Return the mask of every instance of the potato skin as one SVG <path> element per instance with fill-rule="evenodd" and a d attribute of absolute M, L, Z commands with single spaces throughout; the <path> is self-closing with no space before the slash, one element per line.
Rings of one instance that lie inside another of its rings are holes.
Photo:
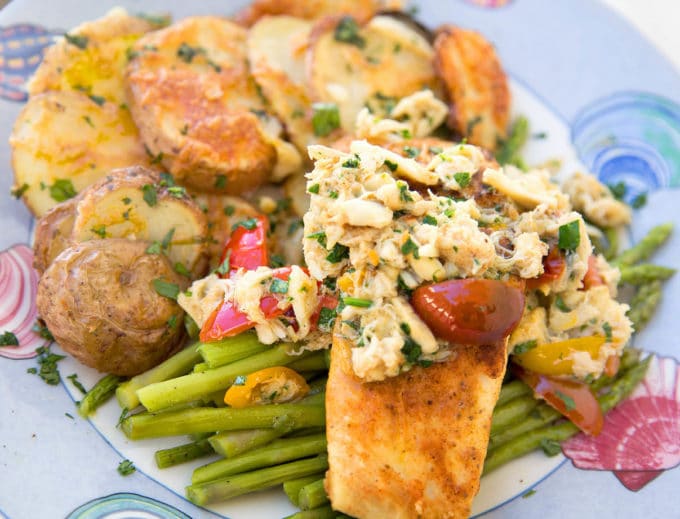
<path fill-rule="evenodd" d="M 184 313 L 175 301 L 158 294 L 151 283 L 158 277 L 184 288 L 187 281 L 175 272 L 165 256 L 145 253 L 149 242 L 118 239 L 88 241 L 71 246 L 59 254 L 43 274 L 38 287 L 37 302 L 38 311 L 60 346 L 83 363 L 100 371 L 125 376 L 136 375 L 160 363 L 178 346 L 182 336 L 181 319 Z"/>
<path fill-rule="evenodd" d="M 33 247 L 34 255 L 33 265 L 39 274 L 43 273 L 56 257 L 73 243 L 71 238 L 79 197 L 74 197 L 59 204 L 48 211 L 37 221 L 34 236 L 34 243 Z"/>

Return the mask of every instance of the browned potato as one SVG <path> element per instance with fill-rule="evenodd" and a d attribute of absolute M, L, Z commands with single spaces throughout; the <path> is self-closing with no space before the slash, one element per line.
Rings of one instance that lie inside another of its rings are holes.
<path fill-rule="evenodd" d="M 463 136 L 472 144 L 481 146 L 493 151 L 499 140 L 505 138 L 509 118 L 510 94 L 507 79 L 494 48 L 483 36 L 476 32 L 446 25 L 439 29 L 434 42 L 435 56 L 435 67 L 445 86 L 450 102 L 450 114 L 447 122 L 448 126 Z"/>
<path fill-rule="evenodd" d="M 196 278 L 204 274 L 207 266 L 206 242 L 208 238 L 207 221 L 205 215 L 182 187 L 171 185 L 173 181 L 169 178 L 164 179 L 157 173 L 141 166 L 112 171 L 103 179 L 83 192 L 77 205 L 71 238 L 75 242 L 106 238 L 124 238 L 156 242 L 158 250 L 166 253 L 174 266 L 180 264 Z"/>
<path fill-rule="evenodd" d="M 175 272 L 165 256 L 145 253 L 149 242 L 118 239 L 90 241 L 73 245 L 58 255 L 42 276 L 38 287 L 37 306 L 39 313 L 61 347 L 83 363 L 100 371 L 125 376 L 138 374 L 160 363 L 178 346 L 182 336 L 181 320 L 184 312 L 173 299 L 160 295 L 155 288 L 154 281 L 160 279 L 183 290 L 189 282 Z"/>
<path fill-rule="evenodd" d="M 266 15 L 286 15 L 306 19 L 312 19 L 335 14 L 349 14 L 360 20 L 367 20 L 379 11 L 384 10 L 400 10 L 404 2 L 400 0 L 256 0 L 235 16 L 236 21 L 249 27 Z"/>
<path fill-rule="evenodd" d="M 315 100 L 334 103 L 338 106 L 342 129 L 353 132 L 357 114 L 366 104 L 373 105 L 382 100 L 390 98 L 393 102 L 425 88 L 438 92 L 439 84 L 433 66 L 433 49 L 425 38 L 410 25 L 394 17 L 381 15 L 373 18 L 363 26 L 357 27 L 346 18 L 330 17 L 318 21 L 312 29 L 307 57 L 307 75 L 309 87 Z M 338 30 L 339 24 L 344 24 L 344 29 Z"/>
<path fill-rule="evenodd" d="M 180 183 L 197 191 L 227 194 L 238 194 L 256 187 L 268 178 L 277 161 L 277 150 L 258 114 L 266 115 L 263 102 L 249 73 L 246 52 L 246 30 L 233 23 L 217 17 L 193 17 L 142 37 L 134 46 L 134 57 L 128 66 L 126 79 L 131 101 L 131 110 L 143 140 L 153 156 L 171 172 Z"/>
<path fill-rule="evenodd" d="M 75 197 L 63 202 L 54 207 L 38 220 L 36 226 L 34 234 L 34 260 L 33 265 L 39 274 L 43 273 L 61 251 L 72 245 L 72 232 L 76 209 L 79 198 Z"/>

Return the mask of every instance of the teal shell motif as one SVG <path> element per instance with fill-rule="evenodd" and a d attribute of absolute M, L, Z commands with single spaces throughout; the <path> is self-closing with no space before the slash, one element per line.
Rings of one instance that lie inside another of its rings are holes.
<path fill-rule="evenodd" d="M 68 515 L 66 519 L 116 519 L 121 518 L 152 519 L 191 519 L 191 517 L 173 507 L 150 498 L 131 493 L 119 493 L 96 499 L 82 505 Z"/>
<path fill-rule="evenodd" d="M 30 24 L 18 24 L 0 28 L 0 98 L 12 101 L 22 102 L 27 99 L 26 83 L 41 62 L 46 48 L 53 43 L 55 36 L 62 34 L 62 31 L 52 31 L 38 25 Z"/>
<path fill-rule="evenodd" d="M 680 187 L 680 105 L 655 94 L 639 92 L 620 92 L 597 101 L 585 108 L 576 118 L 572 125 L 572 141 L 582 162 L 605 184 L 612 185 L 623 183 L 626 187 L 625 199 L 629 202 L 641 194 L 661 189 Z"/>

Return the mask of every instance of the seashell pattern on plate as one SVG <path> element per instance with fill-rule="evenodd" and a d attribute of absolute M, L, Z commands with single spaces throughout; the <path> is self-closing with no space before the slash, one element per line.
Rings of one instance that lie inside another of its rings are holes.
<path fill-rule="evenodd" d="M 133 517 L 137 519 L 190 519 L 188 515 L 171 506 L 141 495 L 130 493 L 117 493 L 90 501 L 82 505 L 68 515 L 66 519 L 113 519 L 127 517 Z"/>
<path fill-rule="evenodd" d="M 591 104 L 578 115 L 572 125 L 572 141 L 583 164 L 605 184 L 614 185 L 623 182 L 626 187 L 625 200 L 630 203 L 642 194 L 659 189 L 680 186 L 680 156 L 677 152 L 680 147 L 680 105 L 660 96 L 642 92 L 619 92 Z"/>
<path fill-rule="evenodd" d="M 505 6 L 509 4 L 514 0 L 462 0 L 466 3 L 485 8 L 493 9 Z"/>
<path fill-rule="evenodd" d="M 593 470 L 612 470 L 622 483 L 631 490 L 637 490 L 659 475 L 660 471 L 667 470 L 680 464 L 680 367 L 675 359 L 654 357 L 651 362 L 645 378 L 626 401 L 607 414 L 602 432 L 597 438 L 580 434 L 563 443 L 562 450 L 577 468 Z"/>
<path fill-rule="evenodd" d="M 0 28 L 0 97 L 11 101 L 24 102 L 28 96 L 25 86 L 27 81 L 41 62 L 46 48 L 54 42 L 53 37 L 62 33 L 62 31 L 50 31 L 39 25 L 23 23 Z"/>
<path fill-rule="evenodd" d="M 46 340 L 33 331 L 37 318 L 37 310 L 35 303 L 38 281 L 37 272 L 32 268 L 33 258 L 32 248 L 24 244 L 17 244 L 0 253 L 0 333 L 10 331 L 15 334 L 19 342 L 19 346 L 7 346 L 0 348 L 0 356 L 15 359 L 31 358 L 36 356 L 35 349 L 45 344 Z"/>

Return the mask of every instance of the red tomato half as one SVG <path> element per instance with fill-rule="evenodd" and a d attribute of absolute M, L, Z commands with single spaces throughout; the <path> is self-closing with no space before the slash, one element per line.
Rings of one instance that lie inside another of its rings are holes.
<path fill-rule="evenodd" d="M 520 288 L 501 281 L 484 279 L 462 279 L 421 286 L 414 291 L 411 302 L 415 310 L 436 336 L 453 343 L 468 344 L 492 344 L 506 337 L 515 329 L 523 314 L 525 301 L 524 291 Z"/>
<path fill-rule="evenodd" d="M 550 248 L 548 255 L 543 258 L 543 262 L 544 272 L 538 277 L 526 280 L 526 287 L 531 290 L 536 289 L 543 285 L 547 284 L 560 278 L 565 270 L 566 266 L 565 258 L 559 248 L 555 245 Z"/>
<path fill-rule="evenodd" d="M 602 431 L 604 418 L 598 402 L 590 387 L 583 382 L 558 378 L 539 374 L 523 369 L 515 365 L 512 371 L 534 390 L 535 395 L 544 399 L 550 405 L 571 421 L 586 434 L 597 435 Z"/>
<path fill-rule="evenodd" d="M 606 284 L 604 280 L 600 274 L 597 265 L 597 259 L 595 255 L 591 255 L 588 260 L 588 269 L 583 279 L 583 290 L 588 290 L 593 287 Z"/>
<path fill-rule="evenodd" d="M 268 266 L 268 260 L 267 234 L 269 227 L 269 223 L 266 216 L 261 215 L 251 219 L 256 223 L 252 229 L 241 226 L 236 227 L 231 234 L 225 246 L 220 261 L 222 265 L 228 256 L 230 271 L 242 268 L 249 270 L 253 270 L 261 266 Z M 220 277 L 228 277 L 229 273 L 223 273 Z"/>

